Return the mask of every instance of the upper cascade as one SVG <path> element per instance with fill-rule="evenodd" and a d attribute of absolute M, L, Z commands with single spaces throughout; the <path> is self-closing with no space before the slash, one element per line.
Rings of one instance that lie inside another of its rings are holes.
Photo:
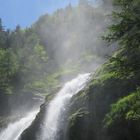
<path fill-rule="evenodd" d="M 41 134 L 37 136 L 39 136 L 38 140 L 55 140 L 59 137 L 58 136 L 59 129 L 61 129 L 61 122 L 64 122 L 64 120 L 67 110 L 68 112 L 68 107 L 70 100 L 72 97 L 72 96 L 76 94 L 85 87 L 86 83 L 88 82 L 90 78 L 90 74 L 88 73 L 86 74 L 81 74 L 79 75 L 74 79 L 66 83 L 61 90 L 60 90 L 49 104 L 49 105 L 46 106 L 46 111 L 45 118 L 43 122 L 43 125 L 41 129 Z"/>

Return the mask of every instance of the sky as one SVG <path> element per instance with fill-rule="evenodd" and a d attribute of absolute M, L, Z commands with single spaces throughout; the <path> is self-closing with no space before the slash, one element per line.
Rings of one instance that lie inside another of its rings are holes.
<path fill-rule="evenodd" d="M 46 13 L 52 13 L 57 10 L 57 9 L 66 7 L 70 2 L 72 5 L 76 5 L 78 2 L 78 0 L 0 0 L 0 17 L 2 20 L 4 27 L 7 28 L 14 29 L 18 24 L 23 28 L 28 27 L 34 23 L 40 16 Z"/>

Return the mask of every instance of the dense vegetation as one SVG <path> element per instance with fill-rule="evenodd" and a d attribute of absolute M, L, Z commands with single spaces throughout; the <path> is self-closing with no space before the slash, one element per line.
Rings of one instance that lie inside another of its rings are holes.
<path fill-rule="evenodd" d="M 18 25 L 15 30 L 6 30 L 0 19 L 0 115 L 6 117 L 12 114 L 15 114 L 15 110 L 21 113 L 21 109 L 24 110 L 31 108 L 39 102 L 44 96 L 48 94 L 53 93 L 67 80 L 72 78 L 79 73 L 88 71 L 92 71 L 98 66 L 104 62 L 106 58 L 106 55 L 110 55 L 113 49 L 109 48 L 105 42 L 101 41 L 100 37 L 102 32 L 105 28 L 109 21 L 105 16 L 108 12 L 102 12 L 103 8 L 98 9 L 87 3 L 87 1 L 83 1 L 81 0 L 78 6 L 74 7 L 69 5 L 64 9 L 59 9 L 53 15 L 46 14 L 40 17 L 38 21 L 33 24 L 30 28 L 22 29 Z M 97 24 L 100 22 L 102 24 Z"/>
<path fill-rule="evenodd" d="M 44 64 L 45 64 L 48 58 L 47 53 L 42 45 L 40 45 L 39 39 L 35 33 L 31 28 L 24 30 L 20 29 L 19 25 L 14 31 L 8 31 L 10 30 L 5 31 L 4 26 L 3 28 L 1 21 L 0 24 L 0 54 L 0 88 L 1 104 L 3 104 L 4 105 L 0 105 L 1 109 L 0 115 L 3 115 L 8 112 L 10 111 L 5 108 L 6 106 L 10 109 L 10 103 L 8 107 L 9 99 L 14 98 L 11 100 L 14 100 L 15 106 L 18 104 L 18 97 L 22 96 L 21 94 L 25 93 L 23 97 L 19 102 L 21 102 L 23 99 L 23 104 L 26 99 L 32 98 L 30 97 L 35 91 L 30 90 L 36 81 L 39 81 L 43 76 L 40 71 L 44 68 Z M 4 114 L 3 113 L 3 111 L 7 111 Z M 6 109 L 2 109 L 3 107 Z"/>
<path fill-rule="evenodd" d="M 95 58 L 101 65 L 100 58 L 104 58 L 106 54 L 109 55 L 112 50 L 109 53 L 103 52 L 110 49 L 102 49 L 106 43 L 102 42 L 98 37 L 102 35 L 104 30 L 106 33 L 103 38 L 103 39 L 113 46 L 118 48 L 108 61 L 98 68 L 87 85 L 86 88 L 73 97 L 70 105 L 70 110 L 67 117 L 68 124 L 67 125 L 67 130 L 62 130 L 60 138 L 62 140 L 133 140 L 140 140 L 139 130 L 140 132 L 140 60 L 140 8 L 140 0 L 113 0 L 112 6 L 115 8 L 111 15 L 112 23 L 107 32 L 104 27 L 109 23 L 104 16 L 109 13 L 102 14 L 101 11 L 107 10 L 108 4 L 105 2 L 105 7 L 101 5 L 99 9 L 94 8 L 83 1 L 77 8 L 73 8 L 69 5 L 66 9 L 57 11 L 53 16 L 47 15 L 41 17 L 39 21 L 35 23 L 31 29 L 36 36 L 40 38 L 39 42 L 36 42 L 37 46 L 37 54 L 28 55 L 26 58 L 33 56 L 41 59 L 42 63 L 36 64 L 40 66 L 45 63 L 51 60 L 51 70 L 49 69 L 46 73 L 50 75 L 50 71 L 54 70 L 55 76 L 63 79 L 62 75 L 74 73 L 72 70 L 71 65 L 76 65 L 76 70 L 78 72 L 84 71 L 85 66 L 87 67 L 94 63 L 96 65 Z M 11 53 L 15 51 L 10 51 L 10 55 L 8 54 L 11 47 L 1 49 L 2 53 L 0 60 L 3 60 L 7 54 L 10 61 L 13 65 L 6 71 L 11 70 L 5 77 L 9 80 L 8 84 L 12 85 L 14 82 L 11 84 L 9 78 L 13 79 L 17 72 L 22 71 L 19 61 L 20 59 L 16 59 L 17 55 Z M 41 106 L 41 111 L 33 123 L 23 134 L 22 140 L 35 139 L 34 133 L 38 131 L 44 113 L 44 109 L 50 100 L 47 95 L 46 99 L 46 103 Z M 49 34 L 51 30 L 55 32 L 59 24 L 59 31 L 55 34 Z M 74 50 L 77 55 L 74 55 L 71 59 L 69 53 Z M 12 88 L 8 85 L 5 91 L 11 91 Z M 86 24 L 82 24 L 86 18 L 88 26 L 83 26 Z M 97 38 L 93 40 L 94 37 L 97 30 L 99 34 L 96 34 Z M 26 34 L 29 29 L 27 29 L 21 33 Z M 64 50 L 67 55 L 60 55 Z M 104 25 L 99 25 L 97 24 L 102 21 Z M 41 54 L 37 55 L 41 47 Z M 66 65 L 57 65 L 61 62 Z M 36 66 L 33 62 L 31 67 Z M 5 34 L 12 34 L 7 32 L 4 31 Z M 74 44 L 70 45 L 70 44 L 74 40 Z M 55 66 L 55 71 L 53 65 L 55 61 Z M 40 72 L 35 67 L 36 72 Z M 67 47 L 62 46 L 66 43 Z M 80 66 L 82 70 L 77 69 Z M 84 63 L 88 64 L 83 67 Z M 36 81 L 29 77 L 30 80 Z M 92 46 L 96 44 L 96 48 Z M 63 36 L 67 37 L 64 40 Z M 74 46 L 74 49 L 69 46 Z M 69 69 L 64 69 L 68 66 Z M 88 34 L 84 35 L 86 31 Z M 110 0 L 106 2 L 112 2 Z M 81 17 L 81 11 L 83 12 Z M 55 43 L 54 40 L 58 40 Z M 53 51 L 57 49 L 57 52 Z M 60 71 L 57 74 L 56 71 Z M 38 75 L 42 77 L 42 74 Z M 63 135 L 64 131 L 66 135 Z M 48 27 L 46 30 L 45 26 Z M 42 58 L 42 53 L 43 55 L 43 61 Z M 90 30 L 95 30 L 95 32 Z"/>

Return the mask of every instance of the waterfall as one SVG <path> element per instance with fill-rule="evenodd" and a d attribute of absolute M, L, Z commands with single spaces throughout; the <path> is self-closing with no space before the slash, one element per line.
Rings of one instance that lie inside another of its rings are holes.
<path fill-rule="evenodd" d="M 41 134 L 39 136 L 38 140 L 56 140 L 57 138 L 58 133 L 60 126 L 65 114 L 66 108 L 68 107 L 70 100 L 72 97 L 74 95 L 84 88 L 86 84 L 90 77 L 90 74 L 81 74 L 76 78 L 71 81 L 67 82 L 64 86 L 56 95 L 53 99 L 48 105 L 46 108 L 46 110 L 45 119 L 41 129 Z"/>
<path fill-rule="evenodd" d="M 35 118 L 37 114 L 37 113 L 40 111 L 36 110 L 34 111 L 33 111 L 29 113 L 23 118 L 13 123 L 11 123 L 7 126 L 8 127 L 4 129 L 0 134 L 0 140 L 17 140 L 21 137 L 20 136 L 24 130 L 30 126 L 32 122 Z"/>
<path fill-rule="evenodd" d="M 39 135 L 37 135 L 37 140 L 57 140 L 57 137 L 61 128 L 61 122 L 63 122 L 66 113 L 70 102 L 70 99 L 81 90 L 84 88 L 87 82 L 90 78 L 90 74 L 80 74 L 78 77 L 66 83 L 63 87 L 54 97 L 46 107 L 45 118 L 46 119 L 42 120 L 43 123 L 41 127 Z M 25 130 L 29 127 L 39 111 L 37 110 L 29 113 L 24 117 L 17 121 L 9 124 L 0 134 L 0 140 L 20 140 L 20 137 L 24 130 Z M 34 135 L 36 135 L 35 133 Z"/>

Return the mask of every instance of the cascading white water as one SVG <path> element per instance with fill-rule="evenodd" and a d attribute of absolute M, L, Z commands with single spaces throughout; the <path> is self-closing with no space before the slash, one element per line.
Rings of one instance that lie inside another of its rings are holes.
<path fill-rule="evenodd" d="M 72 97 L 74 95 L 84 88 L 86 84 L 90 77 L 90 74 L 81 74 L 76 78 L 71 81 L 66 83 L 64 86 L 57 94 L 54 98 L 49 104 L 46 109 L 46 114 L 45 118 L 44 123 L 41 130 L 41 134 L 38 139 L 41 140 L 55 140 L 57 136 L 57 134 L 60 124 L 60 120 L 62 120 L 65 112 L 65 110 L 69 104 L 70 100 Z"/>
<path fill-rule="evenodd" d="M 35 110 L 37 111 L 33 111 L 29 113 L 23 118 L 15 122 L 8 125 L 6 129 L 3 130 L 0 134 L 0 140 L 17 140 L 21 137 L 20 136 L 24 130 L 30 126 L 32 122 L 35 118 L 37 114 L 39 111 L 40 110 Z"/>
<path fill-rule="evenodd" d="M 90 78 L 90 74 L 81 74 L 76 78 L 66 83 L 62 89 L 58 92 L 54 98 L 49 104 L 47 107 L 46 112 L 44 123 L 44 124 L 41 129 L 41 136 L 40 134 L 38 140 L 56 140 L 57 133 L 59 129 L 60 124 L 60 120 L 62 120 L 65 114 L 65 110 L 66 110 L 69 104 L 69 102 L 73 95 L 74 95 L 84 88 L 87 82 Z M 13 123 L 10 123 L 0 134 L 0 140 L 19 140 L 22 133 L 25 130 L 29 127 L 39 111 L 40 110 L 36 110 L 29 113 L 23 118 Z"/>

